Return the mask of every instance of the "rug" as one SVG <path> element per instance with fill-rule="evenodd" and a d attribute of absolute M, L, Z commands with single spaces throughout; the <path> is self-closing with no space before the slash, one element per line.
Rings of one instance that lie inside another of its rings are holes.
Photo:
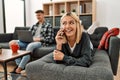
<path fill-rule="evenodd" d="M 2 80 L 2 79 L 4 76 L 3 72 L 0 72 L 0 80 Z"/>
<path fill-rule="evenodd" d="M 18 74 L 11 73 L 12 80 L 17 80 L 18 77 L 22 75 Z"/>
<path fill-rule="evenodd" d="M 20 74 L 8 73 L 8 80 L 17 80 L 18 77 L 21 76 Z M 0 72 L 0 80 L 4 80 L 4 72 Z"/>

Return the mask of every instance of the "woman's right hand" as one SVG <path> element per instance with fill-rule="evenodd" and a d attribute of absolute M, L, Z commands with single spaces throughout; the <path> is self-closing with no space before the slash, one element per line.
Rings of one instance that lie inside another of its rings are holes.
<path fill-rule="evenodd" d="M 61 28 L 57 33 L 56 38 L 55 36 L 56 44 L 57 44 L 56 47 L 59 51 L 60 50 L 62 49 L 62 45 L 65 41 L 65 36 L 64 29 Z"/>
<path fill-rule="evenodd" d="M 57 33 L 56 37 L 55 38 L 56 42 L 58 45 L 62 45 L 65 41 L 64 36 L 65 38 L 64 34 L 65 36 L 64 31 L 65 30 L 61 28 Z"/>

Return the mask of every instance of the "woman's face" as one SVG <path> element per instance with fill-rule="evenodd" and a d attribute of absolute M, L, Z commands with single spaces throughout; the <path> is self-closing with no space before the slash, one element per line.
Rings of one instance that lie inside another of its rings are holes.
<path fill-rule="evenodd" d="M 64 32 L 67 37 L 75 37 L 76 35 L 76 21 L 70 16 L 66 16 L 62 19 L 61 23 L 61 27 L 64 28 Z"/>

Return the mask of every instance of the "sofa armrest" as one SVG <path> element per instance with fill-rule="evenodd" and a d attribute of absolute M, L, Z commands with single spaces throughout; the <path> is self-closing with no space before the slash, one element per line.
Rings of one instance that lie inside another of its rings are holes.
<path fill-rule="evenodd" d="M 13 33 L 4 33 L 0 34 L 0 42 L 8 42 L 13 39 Z"/>
<path fill-rule="evenodd" d="M 117 73 L 118 66 L 119 56 L 120 43 L 120 39 L 118 37 L 114 36 L 112 36 L 111 38 L 110 36 L 109 46 L 109 50 L 108 51 L 111 63 L 112 70 L 114 75 L 118 74 Z"/>

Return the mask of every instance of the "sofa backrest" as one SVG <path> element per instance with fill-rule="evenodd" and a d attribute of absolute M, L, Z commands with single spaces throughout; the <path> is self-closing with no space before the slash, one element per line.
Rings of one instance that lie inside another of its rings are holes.
<path fill-rule="evenodd" d="M 54 43 L 56 43 L 55 38 L 55 37 L 57 33 L 60 28 L 59 27 L 55 27 L 53 28 L 54 30 Z"/>
<path fill-rule="evenodd" d="M 54 31 L 55 37 L 57 33 L 60 28 L 58 27 L 54 27 L 54 29 L 53 27 Z"/>
<path fill-rule="evenodd" d="M 90 39 L 92 43 L 94 48 L 97 48 L 102 37 L 105 32 L 109 30 L 108 29 L 107 27 L 99 27 L 97 28 L 96 28 L 94 32 L 92 33 L 94 34 L 90 34 Z"/>
<path fill-rule="evenodd" d="M 96 28 L 94 32 L 92 32 L 94 33 L 89 35 L 90 37 L 90 39 L 92 43 L 94 48 L 97 48 L 102 37 L 105 32 L 109 30 L 108 29 L 107 27 L 100 27 Z M 54 27 L 54 33 L 56 37 L 57 31 L 61 28 L 58 27 Z"/>
<path fill-rule="evenodd" d="M 96 28 L 94 32 L 92 32 L 94 33 L 89 35 L 94 48 L 97 48 L 102 37 L 105 32 L 109 30 L 108 29 L 107 27 L 100 27 Z M 13 39 L 17 40 L 18 38 L 17 34 L 17 30 L 29 30 L 30 27 L 15 27 L 14 34 L 13 35 Z M 57 27 L 52 28 L 54 29 L 54 33 L 56 37 L 57 31 L 61 28 Z M 55 41 L 54 42 L 55 44 Z"/>
<path fill-rule="evenodd" d="M 29 30 L 30 27 L 15 27 L 14 34 L 13 35 L 13 39 L 16 40 L 18 39 L 17 30 Z M 53 28 L 54 30 L 54 34 L 56 37 L 57 32 L 59 29 L 59 27 L 55 27 Z M 54 42 L 55 42 L 55 41 L 54 40 Z"/>
<path fill-rule="evenodd" d="M 16 40 L 18 39 L 17 30 L 29 30 L 30 27 L 15 27 L 14 34 L 13 35 L 13 39 Z"/>

